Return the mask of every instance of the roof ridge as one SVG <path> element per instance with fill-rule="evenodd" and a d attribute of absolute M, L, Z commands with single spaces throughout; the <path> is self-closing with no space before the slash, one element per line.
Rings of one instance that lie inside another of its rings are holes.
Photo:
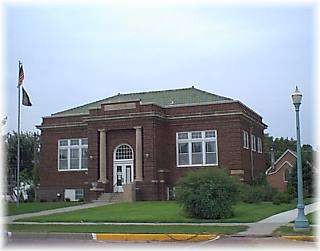
<path fill-rule="evenodd" d="M 103 98 L 99 100 L 87 103 L 71 108 L 58 112 L 51 114 L 51 116 L 59 115 L 68 112 L 76 111 L 80 109 L 84 109 L 88 107 L 94 108 L 94 106 L 98 106 L 105 102 L 108 103 L 118 99 L 120 100 L 121 98 L 128 99 L 128 97 L 132 97 L 137 96 L 141 100 L 145 98 L 146 97 L 159 94 L 166 93 L 168 97 L 171 97 L 170 93 L 174 93 L 176 92 L 177 94 L 182 91 L 189 91 L 193 90 L 201 94 L 205 94 L 206 95 L 205 100 L 210 99 L 211 99 L 212 96 L 214 100 L 215 99 L 233 100 L 230 98 L 218 95 L 196 88 L 193 86 L 189 87 L 181 88 L 169 89 L 161 90 L 149 91 L 126 93 L 123 94 L 119 93 L 118 94 Z M 193 93 L 198 96 L 199 94 Z M 164 95 L 159 95 L 162 96 Z"/>
<path fill-rule="evenodd" d="M 200 90 L 196 88 L 195 88 L 192 86 L 193 87 L 183 88 L 167 89 L 163 90 L 151 91 L 138 92 L 128 93 L 123 93 L 123 94 L 121 93 L 117 95 L 111 97 L 120 96 L 130 95 L 141 94 L 154 93 L 165 92 L 174 91 L 187 90 L 194 89 Z M 109 98 L 111 98 L 110 96 Z"/>

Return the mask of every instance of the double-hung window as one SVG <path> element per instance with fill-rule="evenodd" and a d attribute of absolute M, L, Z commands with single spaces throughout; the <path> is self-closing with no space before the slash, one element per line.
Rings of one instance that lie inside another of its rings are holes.
<path fill-rule="evenodd" d="M 256 151 L 256 139 L 255 135 L 251 135 L 251 149 L 252 151 Z"/>
<path fill-rule="evenodd" d="M 177 166 L 181 167 L 182 166 L 195 166 L 216 165 L 218 164 L 217 147 L 217 134 L 216 130 L 209 130 L 207 131 L 180 132 L 176 134 L 177 158 Z"/>
<path fill-rule="evenodd" d="M 243 131 L 243 148 L 248 149 L 249 149 L 249 135 L 247 131 Z"/>
<path fill-rule="evenodd" d="M 257 149 L 258 153 L 262 153 L 262 141 L 260 137 L 257 137 Z"/>
<path fill-rule="evenodd" d="M 58 141 L 58 169 L 59 171 L 76 170 L 87 170 L 88 168 L 88 141 L 85 137 L 81 139 L 62 139 Z"/>

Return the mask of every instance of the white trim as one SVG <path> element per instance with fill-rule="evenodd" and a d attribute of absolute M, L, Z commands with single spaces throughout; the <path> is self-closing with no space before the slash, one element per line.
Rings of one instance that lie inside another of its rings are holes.
<path fill-rule="evenodd" d="M 272 172 L 267 175 L 272 175 L 277 173 L 285 164 L 288 164 L 292 169 L 293 166 L 290 162 L 286 161 L 283 163 L 282 164 L 278 169 L 277 169 L 273 172 Z"/>
<path fill-rule="evenodd" d="M 179 167 L 188 167 L 207 166 L 218 166 L 219 161 L 218 156 L 217 132 L 217 130 L 212 129 L 210 130 L 200 130 L 190 131 L 176 132 L 176 166 Z M 201 143 L 202 151 L 202 163 L 200 164 L 192 164 L 192 143 L 194 143 L 195 142 L 199 142 Z M 215 142 L 215 146 L 216 150 L 215 152 L 208 152 L 210 153 L 214 153 L 216 156 L 216 163 L 208 164 L 206 162 L 206 148 L 205 144 L 208 142 Z M 183 165 L 179 164 L 179 144 L 184 144 L 182 143 L 187 143 L 188 145 L 188 152 L 189 164 L 185 165 Z M 187 139 L 179 139 L 178 135 L 181 133 L 187 133 L 188 136 Z M 201 132 L 201 138 L 192 138 L 192 133 L 194 133 L 195 132 Z M 213 137 L 205 137 L 205 132 L 214 132 L 215 136 Z"/>
<path fill-rule="evenodd" d="M 289 149 L 288 149 L 275 161 L 274 166 L 282 159 L 280 158 L 283 158 L 286 154 L 287 152 L 291 153 L 296 159 L 297 157 L 297 156 L 294 152 Z M 273 169 L 272 168 L 272 166 L 270 166 L 265 172 L 266 175 L 268 175 L 269 170 Z"/>
<path fill-rule="evenodd" d="M 243 148 L 246 149 L 250 149 L 249 140 L 249 133 L 247 131 L 243 130 Z"/>
<path fill-rule="evenodd" d="M 251 151 L 256 152 L 256 146 L 257 148 L 256 143 L 256 136 L 253 134 L 251 134 Z"/>
<path fill-rule="evenodd" d="M 262 153 L 263 151 L 262 143 L 262 139 L 259 137 L 257 137 L 257 151 L 258 153 Z"/>
<path fill-rule="evenodd" d="M 125 183 L 126 185 L 126 170 L 123 166 L 127 166 L 130 165 L 131 167 L 131 182 L 135 181 L 134 180 L 134 151 L 130 144 L 124 143 L 125 144 L 120 144 L 114 148 L 113 155 L 113 169 L 112 176 L 113 174 L 112 182 L 114 191 L 112 192 L 123 192 L 123 185 L 120 190 L 119 187 L 120 186 L 116 186 L 117 182 L 117 166 L 122 166 L 122 171 L 122 173 L 125 173 L 124 185 Z M 131 149 L 132 153 L 132 159 L 116 159 L 116 153 L 119 147 L 124 145 L 127 146 Z"/>
<path fill-rule="evenodd" d="M 82 164 L 82 149 L 87 149 L 88 151 L 88 144 L 86 145 L 82 145 L 81 141 L 84 139 L 86 139 L 88 142 L 88 138 L 71 138 L 69 139 L 64 138 L 58 140 L 58 154 L 57 158 L 58 166 L 58 172 L 63 172 L 82 171 L 88 171 L 88 161 L 87 164 L 87 168 L 81 168 Z M 78 168 L 76 169 L 71 169 L 70 166 L 70 159 L 71 161 L 70 155 L 71 149 L 78 149 L 79 159 Z M 60 150 L 62 149 L 67 150 L 67 169 L 60 169 Z M 76 145 L 72 145 L 70 144 L 71 140 L 78 140 L 80 144 Z M 67 141 L 67 145 L 65 146 L 60 146 L 60 142 L 62 141 L 65 140 Z"/>

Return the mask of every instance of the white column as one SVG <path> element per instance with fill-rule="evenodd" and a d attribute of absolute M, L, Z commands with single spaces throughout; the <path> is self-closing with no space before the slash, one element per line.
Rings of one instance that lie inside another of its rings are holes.
<path fill-rule="evenodd" d="M 142 138 L 142 127 L 140 126 L 135 127 L 134 128 L 136 131 L 136 150 L 135 154 L 136 162 L 136 176 L 135 181 L 141 181 L 143 180 L 142 175 Z"/>
<path fill-rule="evenodd" d="M 99 132 L 100 141 L 99 148 L 99 156 L 100 163 L 99 167 L 100 173 L 100 179 L 97 181 L 100 182 L 105 183 L 107 182 L 106 173 L 106 130 L 104 129 L 100 129 Z"/>

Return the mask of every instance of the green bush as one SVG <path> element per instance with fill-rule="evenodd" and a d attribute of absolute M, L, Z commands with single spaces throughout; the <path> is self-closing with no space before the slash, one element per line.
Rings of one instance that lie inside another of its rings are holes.
<path fill-rule="evenodd" d="M 244 190 L 245 194 L 242 195 L 242 201 L 248 203 L 261 203 L 259 202 L 263 201 L 263 189 L 262 187 L 254 186 L 246 186 L 248 187 Z"/>
<path fill-rule="evenodd" d="M 285 192 L 277 192 L 273 197 L 273 204 L 278 205 L 284 203 L 289 204 L 291 202 L 292 198 L 290 194 Z"/>
<path fill-rule="evenodd" d="M 188 172 L 187 174 L 180 179 L 176 187 L 176 196 L 177 200 L 183 207 L 189 216 L 197 218 L 208 219 L 218 219 L 230 217 L 233 215 L 233 211 L 232 206 L 236 203 L 239 193 L 240 183 L 234 177 L 230 177 L 224 170 L 215 168 L 207 168 L 201 170 Z"/>

